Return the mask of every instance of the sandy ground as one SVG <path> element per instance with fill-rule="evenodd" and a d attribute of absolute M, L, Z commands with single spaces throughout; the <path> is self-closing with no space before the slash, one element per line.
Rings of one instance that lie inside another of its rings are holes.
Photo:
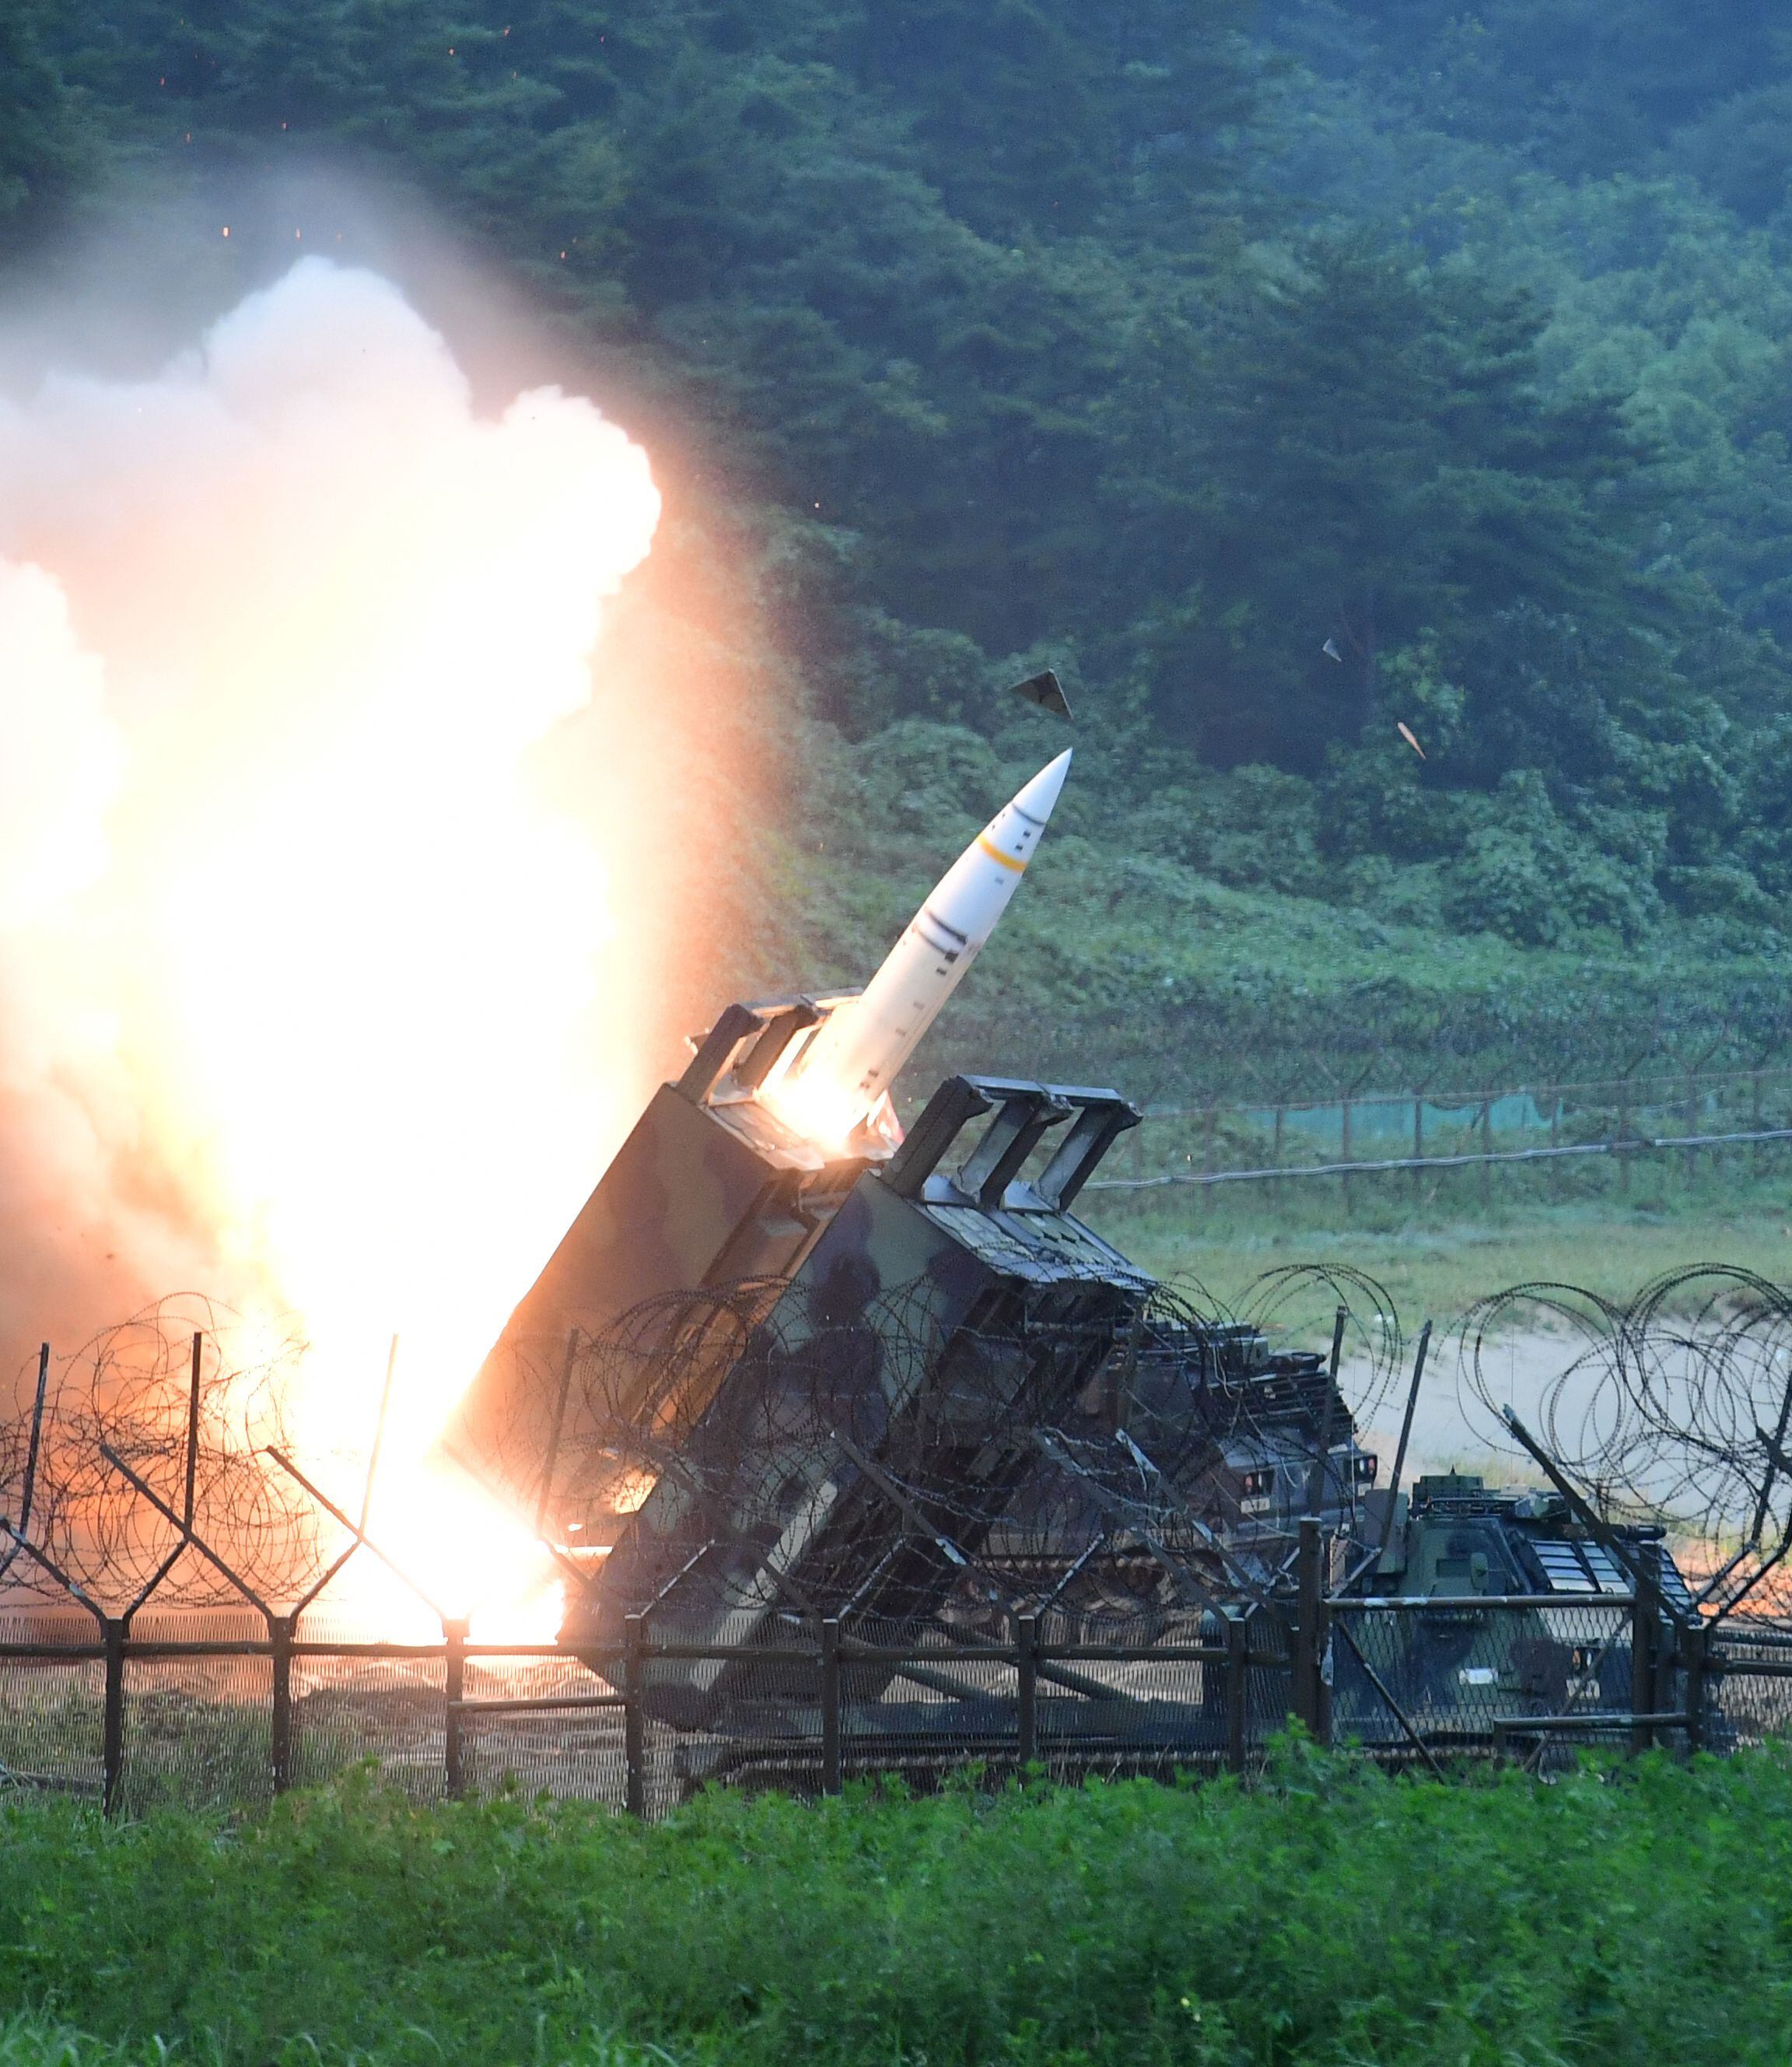
<path fill-rule="evenodd" d="M 1413 1424 L 1404 1476 L 1458 1466 L 1506 1482 L 1537 1483 L 1542 1476 L 1509 1438 L 1503 1438 L 1470 1386 L 1467 1346 L 1453 1335 L 1433 1342 Z M 1534 1434 L 1543 1434 L 1544 1395 L 1586 1345 L 1565 1332 L 1537 1330 L 1502 1334 L 1480 1349 L 1481 1371 L 1488 1390 L 1499 1404 L 1510 1405 Z M 1360 1436 L 1364 1446 L 1380 1456 L 1384 1484 L 1395 1456 L 1411 1368 L 1410 1351 L 1405 1370 Z M 1362 1357 L 1345 1360 L 1340 1378 L 1348 1398 L 1360 1398 L 1371 1381 L 1368 1360 Z"/>
<path fill-rule="evenodd" d="M 1530 1432 L 1580 1480 L 1607 1475 L 1684 1517 L 1696 1535 L 1706 1499 L 1719 1498 L 1726 1525 L 1740 1529 L 1753 1505 L 1753 1479 L 1731 1480 L 1660 1427 L 1652 1434 L 1635 1407 L 1631 1377 L 1620 1379 L 1604 1349 L 1567 1328 L 1514 1330 L 1479 1346 L 1481 1399 L 1474 1383 L 1474 1346 L 1453 1334 L 1435 1341 L 1419 1396 L 1403 1479 L 1409 1487 L 1417 1472 L 1458 1468 L 1482 1474 L 1491 1484 L 1543 1488 L 1547 1476 L 1502 1427 L 1496 1410 L 1510 1405 Z M 1717 1433 L 1728 1420 L 1732 1440 L 1746 1442 L 1757 1423 L 1772 1423 L 1785 1380 L 1778 1358 L 1729 1353 L 1717 1366 L 1665 1338 L 1651 1342 L 1650 1384 L 1664 1423 Z M 1405 1372 L 1361 1427 L 1361 1440 L 1381 1460 L 1380 1483 L 1389 1483 L 1412 1365 L 1409 1350 Z M 1360 1399 L 1370 1379 L 1366 1360 L 1359 1358 L 1340 1373 L 1347 1397 Z M 1627 1433 L 1616 1453 L 1605 1444 L 1621 1424 Z"/>

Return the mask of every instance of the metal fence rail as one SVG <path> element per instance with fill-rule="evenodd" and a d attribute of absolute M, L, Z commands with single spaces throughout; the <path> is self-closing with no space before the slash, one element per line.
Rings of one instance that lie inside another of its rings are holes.
<path fill-rule="evenodd" d="M 200 1334 L 175 1341 L 161 1317 L 120 1333 L 132 1354 L 91 1365 L 107 1417 L 45 1423 L 49 1350 L 36 1361 L 34 1411 L 12 1431 L 0 1530 L 0 1789 L 78 1794 L 118 1814 L 168 1801 L 214 1808 L 251 1805 L 365 1764 L 419 1799 L 486 1793 L 507 1784 L 653 1816 L 713 1781 L 834 1793 L 853 1775 L 894 1774 L 926 1785 L 953 1767 L 1076 1776 L 1248 1769 L 1292 1717 L 1319 1740 L 1442 1773 L 1465 1757 L 1559 1758 L 1586 1741 L 1717 1751 L 1757 1741 L 1792 1724 L 1792 1631 L 1733 1612 L 1792 1550 L 1792 1528 L 1761 1548 L 1792 1403 L 1778 1350 L 1766 1358 L 1780 1420 L 1760 1456 L 1752 1575 L 1725 1562 L 1694 1605 L 1673 1602 L 1612 1537 L 1612 1566 L 1634 1590 L 1529 1595 L 1364 1598 L 1353 1589 L 1386 1548 L 1302 1517 L 1275 1536 L 1275 1555 L 1248 1567 L 1173 1496 L 1163 1515 L 1133 1503 L 1102 1528 L 1133 1536 L 1157 1574 L 1150 1592 L 1022 1594 L 1004 1584 L 935 1594 L 905 1622 L 791 1598 L 750 1642 L 680 1624 L 670 1589 L 604 1643 L 485 1643 L 408 1578 L 425 1641 L 367 1640 L 334 1605 L 357 1557 L 401 1568 L 368 1532 L 380 1431 L 368 1456 L 358 1511 L 333 1501 L 271 1442 L 249 1451 L 217 1439 L 245 1380 Z M 1605 1523 L 1510 1414 L 1510 1426 L 1594 1537 L 1608 1540 Z M 1125 1430 L 1120 1435 L 1141 1472 L 1149 1460 Z M 1334 1373 L 1347 1312 L 1340 1306 L 1332 1338 Z"/>
<path fill-rule="evenodd" d="M 1792 1648 L 1780 1629 L 1738 1623 L 1711 1644 L 1678 1645 L 1651 1603 L 1628 1598 L 1320 1598 L 1303 1615 L 1299 1598 L 1169 1629 L 1149 1621 L 1096 1633 L 1022 1616 L 1000 1641 L 935 1630 L 899 1642 L 865 1641 L 828 1621 L 768 1646 L 693 1643 L 634 1622 L 624 1644 L 571 1656 L 552 1644 L 475 1644 L 452 1622 L 435 1643 L 170 1635 L 174 1622 L 108 1647 L 32 1637 L 14 1623 L 0 1648 L 0 1788 L 86 1796 L 116 1814 L 171 1801 L 210 1809 L 247 1806 L 364 1764 L 420 1799 L 483 1793 L 509 1785 L 658 1817 L 702 1785 L 724 1782 L 832 1794 L 853 1777 L 894 1773 L 922 1785 L 968 1764 L 995 1776 L 1036 1768 L 1057 1777 L 1251 1769 L 1291 1718 L 1323 1741 L 1444 1773 L 1462 1759 L 1541 1758 L 1585 1743 L 1724 1750 L 1758 1742 L 1792 1724 Z M 697 1663 L 748 1667 L 768 1689 L 723 1721 L 683 1727 L 666 1712 L 669 1667 Z"/>

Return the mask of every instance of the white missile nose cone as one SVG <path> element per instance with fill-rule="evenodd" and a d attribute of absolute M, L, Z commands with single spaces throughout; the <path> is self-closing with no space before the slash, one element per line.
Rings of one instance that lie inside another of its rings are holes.
<path fill-rule="evenodd" d="M 1030 780 L 1012 801 L 1013 807 L 1042 826 L 1049 818 L 1063 786 L 1072 757 L 1071 749 L 1066 749 Z"/>

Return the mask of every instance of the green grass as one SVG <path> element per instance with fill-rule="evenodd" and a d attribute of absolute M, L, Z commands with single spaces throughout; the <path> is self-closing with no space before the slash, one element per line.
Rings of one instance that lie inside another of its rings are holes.
<path fill-rule="evenodd" d="M 1569 1283 L 1622 1301 L 1662 1272 L 1705 1261 L 1740 1266 L 1779 1282 L 1792 1281 L 1792 1208 L 1784 1177 L 1720 1196 L 1706 1192 L 1687 1200 L 1640 1188 L 1632 1203 L 1612 1196 L 1560 1204 L 1522 1199 L 1474 1212 L 1460 1201 L 1414 1208 L 1405 1196 L 1360 1198 L 1347 1220 L 1336 1185 L 1312 1185 L 1300 1209 L 1253 1212 L 1183 1191 L 1145 1195 L 1135 1203 L 1114 1194 L 1091 1196 L 1082 1209 L 1093 1224 L 1147 1269 L 1168 1277 L 1192 1277 L 1222 1301 L 1235 1302 L 1262 1273 L 1292 1263 L 1350 1267 L 1365 1272 L 1388 1289 L 1409 1330 L 1426 1314 L 1446 1325 L 1479 1300 L 1514 1285 L 1543 1280 Z M 1328 1294 L 1317 1292 L 1312 1308 L 1316 1326 Z"/>
<path fill-rule="evenodd" d="M 292 1800 L 238 1825 L 173 1811 L 120 1825 L 54 1803 L 19 1805 L 0 1816 L 0 2011 L 35 2020 L 3 2028 L 0 2064 L 173 2057 L 236 2067 L 599 2062 L 809 2063 L 1783 2063 L 1792 2038 L 1792 1758 L 1778 1749 L 1684 1768 L 1657 1758 L 1612 1778 L 1588 1772 L 1547 1787 L 1513 1775 L 1451 1786 L 1388 1777 L 1291 1746 L 1261 1787 L 1111 1785 L 803 1804 L 715 1794 L 654 1828 L 584 1809 L 512 1801 L 424 1809 L 359 1784 Z"/>
<path fill-rule="evenodd" d="M 26 2014 L 0 2027 L 0 2067 L 168 2067 L 176 2060 L 212 2061 L 221 2056 L 210 2043 L 172 2050 L 159 2041 L 114 2045 L 67 2026 Z M 635 2045 L 595 2029 L 582 2033 L 570 2048 L 537 2052 L 529 2057 L 541 2067 L 679 2067 L 679 2056 L 654 2045 Z M 302 2043 L 296 2057 L 309 2062 L 322 2056 Z M 359 2067 L 375 2067 L 376 2055 L 357 2054 Z"/>
<path fill-rule="evenodd" d="M 270 1784 L 270 1724 L 268 1706 L 164 1687 L 128 1693 L 124 1722 L 126 1755 L 124 1805 L 133 1815 L 164 1806 L 220 1809 L 266 1797 Z M 31 1699 L 28 1683 L 22 1681 L 22 1698 L 10 1687 L 0 1688 L 0 1784 L 55 1786 L 99 1795 L 103 1775 L 103 1705 L 97 1691 L 65 1688 L 51 1699 Z M 322 1714 L 302 1712 L 298 1741 L 302 1778 L 322 1783 L 364 1760 L 365 1738 L 326 1708 Z"/>
<path fill-rule="evenodd" d="M 157 2058 L 154 2048 L 137 2051 L 103 2044 L 67 2027 L 30 2015 L 21 2015 L 0 2024 L 0 2067 L 135 2067 L 136 2060 Z"/>

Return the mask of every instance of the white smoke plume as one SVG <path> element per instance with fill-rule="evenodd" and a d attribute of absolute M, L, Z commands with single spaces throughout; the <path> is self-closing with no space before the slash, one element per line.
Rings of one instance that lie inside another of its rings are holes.
<path fill-rule="evenodd" d="M 378 1346 L 396 1328 L 442 1403 L 466 1377 L 590 1186 L 639 1078 L 600 1007 L 618 845 L 652 836 L 652 802 L 630 780 L 574 809 L 550 797 L 565 731 L 606 695 L 600 638 L 606 599 L 648 551 L 660 506 L 645 454 L 589 401 L 543 388 L 482 416 L 448 346 L 385 279 L 310 258 L 243 303 L 153 377 L 132 381 L 61 372 L 0 406 L 0 1328 L 12 1361 L 43 1332 L 88 1330 L 181 1285 L 298 1311 L 308 1330 L 376 1378 Z"/>

